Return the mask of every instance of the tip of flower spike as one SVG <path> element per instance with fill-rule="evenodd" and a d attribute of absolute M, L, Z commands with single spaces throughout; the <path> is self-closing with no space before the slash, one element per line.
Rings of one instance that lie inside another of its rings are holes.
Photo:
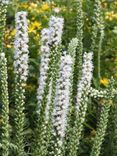
<path fill-rule="evenodd" d="M 9 4 L 10 0 L 0 0 L 1 5 L 2 4 L 7 4 L 5 5 Z"/>
<path fill-rule="evenodd" d="M 50 28 L 54 23 L 61 23 L 62 26 L 64 22 L 64 19 L 61 17 L 51 16 L 50 19 L 49 24 Z"/>
<path fill-rule="evenodd" d="M 4 58 L 5 57 L 5 53 L 0 53 L 0 58 Z"/>
<path fill-rule="evenodd" d="M 27 12 L 25 11 L 19 11 L 21 12 L 17 12 L 16 15 L 17 16 L 23 16 L 21 15 L 26 16 L 27 16 Z"/>
<path fill-rule="evenodd" d="M 93 52 L 88 52 L 90 53 L 84 52 L 84 60 L 85 58 L 89 59 L 87 58 L 92 59 L 93 55 Z"/>
<path fill-rule="evenodd" d="M 5 57 L 5 53 L 0 53 L 0 57 L 1 61 L 4 60 L 6 62 L 7 61 Z"/>

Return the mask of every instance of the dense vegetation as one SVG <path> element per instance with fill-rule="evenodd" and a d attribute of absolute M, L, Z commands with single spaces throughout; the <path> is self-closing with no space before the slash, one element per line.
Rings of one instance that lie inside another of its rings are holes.
<path fill-rule="evenodd" d="M 36 156 L 90 156 L 117 156 L 117 111 L 116 100 L 117 62 L 117 4 L 116 0 L 56 0 L 52 1 L 34 0 L 0 0 L 0 88 L 1 92 L 0 99 L 0 126 L 0 156 L 23 156 L 27 155 Z"/>

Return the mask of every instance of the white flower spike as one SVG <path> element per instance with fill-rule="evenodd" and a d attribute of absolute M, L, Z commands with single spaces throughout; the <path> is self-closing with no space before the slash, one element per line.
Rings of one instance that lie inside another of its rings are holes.
<path fill-rule="evenodd" d="M 28 44 L 29 39 L 28 36 L 28 29 L 27 16 L 27 12 L 21 11 L 16 14 L 16 33 L 14 45 L 15 50 L 14 59 L 14 65 L 15 73 L 19 76 L 21 80 L 25 82 L 27 80 L 28 72 L 28 53 L 29 55 Z"/>

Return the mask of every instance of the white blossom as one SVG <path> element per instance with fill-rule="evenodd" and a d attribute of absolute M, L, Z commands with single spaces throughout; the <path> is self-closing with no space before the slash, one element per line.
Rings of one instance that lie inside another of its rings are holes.
<path fill-rule="evenodd" d="M 39 86 L 37 90 L 37 95 L 38 105 L 39 109 L 41 105 L 41 101 L 43 96 L 45 84 L 46 84 L 47 72 L 49 68 L 48 69 L 49 60 L 50 52 L 49 41 L 49 37 L 50 33 L 49 29 L 43 29 L 42 34 L 42 38 L 41 43 L 42 41 L 41 51 L 42 55 L 41 57 L 40 72 L 39 82 Z"/>
<path fill-rule="evenodd" d="M 52 89 L 52 80 L 49 85 L 49 94 L 47 96 L 47 103 L 45 113 L 45 119 L 47 123 L 49 119 L 49 113 L 51 101 Z"/>
<path fill-rule="evenodd" d="M 23 11 L 17 13 L 15 18 L 16 24 L 16 33 L 14 45 L 15 50 L 14 59 L 14 67 L 15 73 L 19 76 L 21 80 L 25 81 L 27 80 L 28 72 L 28 52 L 29 54 L 28 45 L 28 40 L 29 42 L 28 33 L 28 29 L 27 31 L 28 27 L 27 18 L 27 13 Z"/>
<path fill-rule="evenodd" d="M 59 13 L 60 12 L 60 8 L 56 8 L 58 7 L 54 8 L 53 10 L 55 13 Z"/>
<path fill-rule="evenodd" d="M 63 26 L 64 22 L 63 18 L 55 17 L 56 16 L 51 16 L 49 24 L 49 27 L 51 35 L 50 37 L 49 44 L 54 47 L 55 46 L 56 46 L 61 43 L 61 39 L 63 31 Z"/>
<path fill-rule="evenodd" d="M 43 97 L 44 92 L 44 88 L 46 84 L 47 74 L 47 72 L 49 68 L 50 52 L 52 47 L 58 46 L 59 43 L 60 45 L 61 40 L 63 25 L 63 19 L 61 18 L 56 17 L 52 16 L 50 19 L 49 26 L 48 30 L 47 28 L 42 30 L 41 37 L 42 38 L 41 41 L 41 54 L 42 52 L 41 58 L 40 71 L 39 82 L 39 86 L 37 90 L 37 94 L 38 106 L 39 108 L 38 109 L 40 110 L 41 105 L 41 101 Z M 39 113 L 39 111 L 37 112 Z"/>
<path fill-rule="evenodd" d="M 5 5 L 9 4 L 10 0 L 0 0 L 1 5 L 2 4 L 7 4 Z"/>
<path fill-rule="evenodd" d="M 5 53 L 1 52 L 3 53 L 0 53 L 0 55 L 1 59 L 5 58 Z"/>
<path fill-rule="evenodd" d="M 66 54 L 65 54 L 61 57 L 60 72 L 59 78 L 57 82 L 56 90 L 55 105 L 53 115 L 53 124 L 55 131 L 55 135 L 61 136 L 59 137 L 62 139 L 63 139 L 65 135 L 66 123 L 67 114 L 70 100 L 70 91 L 71 83 L 70 79 L 72 74 L 72 65 L 73 61 L 70 55 Z"/>
<path fill-rule="evenodd" d="M 110 95 L 110 89 L 104 89 L 98 90 L 94 88 L 90 87 L 89 92 L 90 96 L 94 98 L 102 98 L 109 97 L 111 95 L 111 97 L 114 98 L 114 97 L 117 93 L 117 90 L 113 88 L 111 89 L 111 93 Z"/>
<path fill-rule="evenodd" d="M 82 76 L 80 81 L 78 85 L 77 95 L 77 99 L 76 104 L 77 109 L 79 108 L 82 102 L 83 98 L 84 95 L 86 99 L 87 98 L 87 94 L 88 95 L 91 84 L 92 76 L 93 69 L 92 58 L 93 54 L 92 52 L 88 53 L 85 52 L 84 54 L 83 61 L 84 59 L 82 71 Z"/>

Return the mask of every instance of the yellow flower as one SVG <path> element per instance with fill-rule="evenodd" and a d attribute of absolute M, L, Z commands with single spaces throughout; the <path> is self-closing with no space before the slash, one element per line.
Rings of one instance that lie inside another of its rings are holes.
<path fill-rule="evenodd" d="M 49 5 L 46 3 L 45 2 L 42 6 L 42 10 L 45 11 L 49 10 Z"/>
<path fill-rule="evenodd" d="M 32 33 L 36 34 L 36 30 L 40 30 L 41 28 L 41 23 L 37 21 L 33 21 L 35 22 L 32 22 L 29 26 L 28 32 L 31 33 Z"/>
<path fill-rule="evenodd" d="M 44 10 L 40 9 L 38 9 L 35 11 L 39 14 L 43 14 L 44 12 Z"/>
<path fill-rule="evenodd" d="M 26 9 L 30 6 L 26 3 L 22 3 L 21 5 L 20 3 L 20 8 L 22 8 Z"/>
<path fill-rule="evenodd" d="M 12 49 L 12 45 L 8 44 L 5 46 L 10 49 L 11 47 Z"/>
<path fill-rule="evenodd" d="M 42 28 L 41 27 L 41 23 L 37 21 L 36 21 L 32 23 L 32 26 L 38 29 Z"/>
<path fill-rule="evenodd" d="M 16 32 L 16 30 L 14 28 L 11 32 L 11 36 L 15 36 Z"/>
<path fill-rule="evenodd" d="M 115 11 L 109 11 L 111 12 L 106 12 L 105 17 L 106 20 L 112 21 L 113 20 L 117 20 L 117 13 L 113 12 Z"/>
<path fill-rule="evenodd" d="M 101 78 L 103 79 L 100 79 L 100 84 L 105 85 L 103 86 L 107 87 L 109 83 L 109 79 L 105 78 Z"/>
<path fill-rule="evenodd" d="M 33 33 L 36 34 L 36 29 L 35 31 L 33 27 L 29 27 L 28 31 L 29 33 Z"/>
<path fill-rule="evenodd" d="M 34 3 L 30 3 L 30 5 L 32 8 L 36 8 L 37 6 L 38 5 Z"/>

